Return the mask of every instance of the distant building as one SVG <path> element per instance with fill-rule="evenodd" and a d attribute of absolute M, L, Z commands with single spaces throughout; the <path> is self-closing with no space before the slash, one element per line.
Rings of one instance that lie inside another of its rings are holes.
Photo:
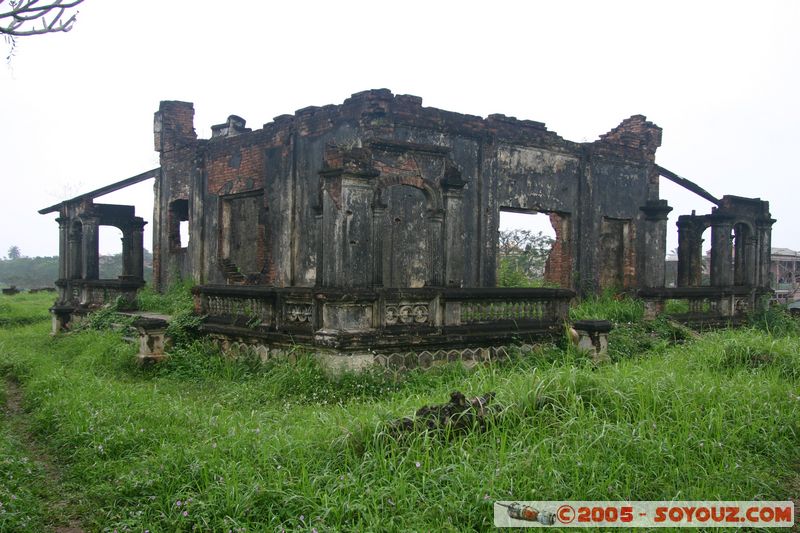
<path fill-rule="evenodd" d="M 795 251 L 787 248 L 771 248 L 771 269 L 772 285 L 775 292 L 775 296 L 778 301 L 785 302 L 792 302 L 800 299 L 800 252 Z"/>

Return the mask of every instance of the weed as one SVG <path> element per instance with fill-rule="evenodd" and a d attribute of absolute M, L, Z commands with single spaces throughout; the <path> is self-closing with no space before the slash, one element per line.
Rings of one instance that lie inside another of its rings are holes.
<path fill-rule="evenodd" d="M 200 327 L 203 321 L 203 317 L 195 314 L 190 310 L 181 310 L 172 316 L 167 327 L 166 334 L 171 340 L 174 346 L 181 346 L 190 344 L 199 338 L 200 334 Z"/>
<path fill-rule="evenodd" d="M 767 307 L 762 311 L 750 315 L 750 324 L 761 330 L 778 335 L 800 335 L 800 320 L 796 317 L 792 316 L 786 308 L 777 305 Z"/>
<path fill-rule="evenodd" d="M 182 312 L 187 312 L 193 310 L 193 300 L 191 291 L 194 284 L 189 280 L 184 280 L 175 283 L 168 287 L 166 291 L 160 293 L 154 290 L 149 286 L 139 291 L 137 298 L 138 309 L 142 311 L 157 312 L 170 315 Z"/>
<path fill-rule="evenodd" d="M 88 330 L 50 339 L 45 322 L 0 330 L 0 370 L 20 378 L 34 431 L 65 468 L 65 490 L 78 502 L 86 530 L 149 530 L 153 531 L 316 529 L 320 531 L 433 530 L 487 530 L 492 527 L 492 500 L 508 499 L 667 500 L 675 499 L 782 500 L 792 495 L 782 481 L 790 475 L 800 447 L 800 337 L 753 329 L 715 332 L 698 337 L 666 320 L 646 324 L 636 320 L 637 307 L 621 300 L 596 317 L 616 320 L 617 362 L 598 367 L 555 346 L 540 347 L 530 354 L 514 353 L 507 363 L 480 366 L 471 371 L 456 365 L 396 377 L 382 372 L 329 376 L 316 359 L 296 351 L 291 358 L 263 361 L 245 349 L 239 358 L 224 357 L 212 343 L 198 340 L 177 346 L 166 363 L 143 371 L 130 363 L 135 349 L 113 333 Z M 479 430 L 445 436 L 424 430 L 396 439 L 386 433 L 386 424 L 446 398 L 455 389 L 470 397 L 494 390 L 503 412 Z M 39 512 L 33 503 L 25 508 L 32 527 L 11 529 L 36 529 Z"/>
<path fill-rule="evenodd" d="M 607 320 L 617 323 L 632 323 L 641 321 L 644 314 L 644 308 L 642 302 L 623 295 L 616 295 L 607 291 L 600 296 L 584 298 L 577 306 L 570 309 L 570 320 L 598 319 Z"/>

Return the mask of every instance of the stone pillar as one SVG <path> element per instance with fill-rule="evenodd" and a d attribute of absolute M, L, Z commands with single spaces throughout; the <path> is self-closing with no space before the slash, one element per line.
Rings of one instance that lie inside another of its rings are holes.
<path fill-rule="evenodd" d="M 735 229 L 734 252 L 734 285 L 741 286 L 754 286 L 757 275 L 756 269 L 757 239 L 742 224 Z"/>
<path fill-rule="evenodd" d="M 386 215 L 386 206 L 380 205 L 374 205 L 372 211 L 373 220 L 372 225 L 372 280 L 373 286 L 379 287 L 383 285 L 383 240 L 381 234 L 383 221 Z"/>
<path fill-rule="evenodd" d="M 663 287 L 665 283 L 666 238 L 668 214 L 672 209 L 665 200 L 648 200 L 645 206 L 640 208 L 645 216 L 645 226 L 643 258 L 643 273 L 640 279 L 640 284 L 646 287 Z"/>
<path fill-rule="evenodd" d="M 121 240 L 122 244 L 122 272 L 120 277 L 124 279 L 129 279 L 131 276 L 132 265 L 131 258 L 131 229 L 127 227 L 122 230 L 122 236 Z"/>
<path fill-rule="evenodd" d="M 95 217 L 82 218 L 82 278 L 88 280 L 96 280 L 99 276 L 99 219 Z"/>
<path fill-rule="evenodd" d="M 732 253 L 732 244 L 731 239 L 732 223 L 730 219 L 726 217 L 716 216 L 712 215 L 711 225 L 712 233 L 711 261 L 710 272 L 712 287 L 729 286 L 733 284 Z"/>
<path fill-rule="evenodd" d="M 443 213 L 439 212 L 428 213 L 429 251 L 430 269 L 428 283 L 430 286 L 439 287 L 443 286 L 443 252 L 444 243 L 442 239 L 443 231 Z"/>
<path fill-rule="evenodd" d="M 73 224 L 68 231 L 68 266 L 67 277 L 70 279 L 80 279 L 83 275 L 82 261 L 83 256 L 82 237 L 82 226 L 78 224 Z"/>
<path fill-rule="evenodd" d="M 444 287 L 461 287 L 464 283 L 464 265 L 465 261 L 464 253 L 463 206 L 463 192 L 461 187 L 452 186 L 445 189 L 444 196 Z"/>
<path fill-rule="evenodd" d="M 679 241 L 678 252 L 678 287 L 700 286 L 702 282 L 702 234 L 704 227 L 700 219 L 693 215 L 682 215 L 678 220 Z"/>
<path fill-rule="evenodd" d="M 757 233 L 756 237 L 757 241 L 755 258 L 756 264 L 755 268 L 756 276 L 756 285 L 760 287 L 769 288 L 771 285 L 770 271 L 771 255 L 771 228 L 775 221 L 774 219 L 757 220 L 756 229 Z"/>
<path fill-rule="evenodd" d="M 65 217 L 60 217 L 55 220 L 59 225 L 59 262 L 58 279 L 66 279 L 68 276 L 68 263 L 69 219 Z"/>
<path fill-rule="evenodd" d="M 130 240 L 129 245 L 129 270 L 128 274 L 137 280 L 144 281 L 144 258 L 143 235 L 144 227 L 146 223 L 139 217 L 137 217 L 131 227 L 129 237 Z"/>
<path fill-rule="evenodd" d="M 757 239 L 753 236 L 749 236 L 745 239 L 744 246 L 744 264 L 745 272 L 744 283 L 752 287 L 756 285 L 757 271 Z"/>

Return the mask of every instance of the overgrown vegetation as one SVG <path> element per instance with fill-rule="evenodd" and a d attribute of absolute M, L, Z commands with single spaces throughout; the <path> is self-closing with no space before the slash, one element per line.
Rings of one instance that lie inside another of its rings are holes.
<path fill-rule="evenodd" d="M 574 353 L 549 345 L 508 362 L 468 370 L 450 365 L 427 373 L 326 376 L 315 359 L 296 353 L 292 360 L 264 362 L 250 354 L 234 360 L 220 356 L 212 344 L 195 340 L 175 349 L 166 364 L 146 370 L 133 365 L 135 349 L 114 332 L 87 330 L 56 338 L 48 337 L 46 321 L 0 330 L 0 371 L 21 381 L 33 431 L 65 467 L 66 489 L 75 493 L 85 528 L 101 531 L 245 531 L 432 531 L 486 530 L 492 527 L 492 501 L 500 499 L 683 499 L 787 499 L 800 442 L 800 335 L 780 318 L 770 317 L 762 326 L 697 335 L 666 320 L 644 325 L 637 302 L 610 298 L 588 302 L 573 311 L 573 318 L 607 318 L 616 323 L 612 345 L 616 362 L 599 368 Z M 471 397 L 493 390 L 503 410 L 483 431 L 452 434 L 422 431 L 396 438 L 387 433 L 388 422 L 412 414 L 422 406 L 445 402 L 456 389 Z M 52 520 L 28 504 L 31 523 Z M 16 470 L 32 488 L 38 485 L 36 474 Z"/>
<path fill-rule="evenodd" d="M 138 309 L 142 311 L 156 312 L 168 315 L 175 315 L 187 312 L 193 310 L 193 301 L 191 291 L 193 284 L 189 281 L 182 281 L 171 285 L 167 290 L 162 293 L 155 291 L 149 285 L 138 292 Z"/>

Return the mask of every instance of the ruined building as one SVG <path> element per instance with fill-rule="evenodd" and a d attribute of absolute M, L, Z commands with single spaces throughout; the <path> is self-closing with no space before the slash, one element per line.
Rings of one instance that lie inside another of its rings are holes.
<path fill-rule="evenodd" d="M 252 130 L 237 115 L 212 128 L 211 139 L 197 139 L 191 102 L 164 101 L 155 115 L 155 148 L 160 154 L 161 167 L 41 211 L 60 213 L 61 295 L 53 311 L 63 320 L 103 297 L 121 295 L 141 284 L 141 221 L 129 207 L 93 204 L 93 197 L 144 179 L 154 179 L 154 284 L 159 290 L 184 277 L 195 281 L 198 312 L 206 315 L 205 330 L 222 338 L 269 349 L 294 341 L 350 353 L 368 350 L 387 353 L 413 346 L 434 350 L 455 346 L 493 345 L 551 329 L 564 319 L 569 299 L 611 288 L 643 295 L 654 313 L 667 298 L 683 298 L 698 302 L 692 310 L 730 317 L 755 303 L 756 294 L 768 290 L 771 219 L 766 201 L 728 196 L 719 199 L 655 163 L 662 130 L 640 115 L 630 117 L 592 143 L 567 142 L 541 123 L 494 114 L 484 118 L 424 107 L 420 98 L 376 89 L 355 94 L 340 105 L 305 108 Z M 502 210 L 547 213 L 557 236 L 546 266 L 546 280 L 561 288 L 495 289 L 499 214 Z M 664 289 L 664 263 L 669 205 L 658 196 L 661 175 L 684 186 L 718 205 L 710 215 L 680 217 L 679 288 Z M 113 224 L 123 229 L 127 270 L 121 280 L 97 280 L 96 224 Z M 711 287 L 698 287 L 703 231 L 712 228 Z M 189 242 L 181 242 L 181 224 L 188 224 Z"/>

